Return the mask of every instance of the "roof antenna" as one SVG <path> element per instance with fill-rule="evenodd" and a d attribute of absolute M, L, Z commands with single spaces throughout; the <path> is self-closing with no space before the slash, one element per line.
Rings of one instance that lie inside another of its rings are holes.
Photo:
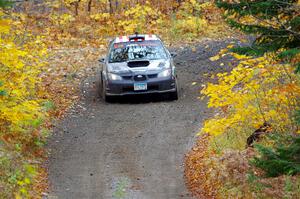
<path fill-rule="evenodd" d="M 135 32 L 136 37 L 138 37 L 138 32 Z"/>

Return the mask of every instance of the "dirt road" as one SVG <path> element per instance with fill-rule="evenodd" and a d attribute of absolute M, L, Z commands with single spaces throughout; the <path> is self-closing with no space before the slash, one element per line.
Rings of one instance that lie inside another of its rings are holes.
<path fill-rule="evenodd" d="M 183 161 L 185 152 L 192 146 L 194 137 L 201 125 L 202 121 L 209 113 L 204 102 L 197 99 L 201 85 L 207 81 L 206 73 L 221 71 L 226 69 L 219 66 L 219 62 L 211 62 L 208 58 L 216 54 L 220 48 L 226 46 L 226 42 L 219 42 L 207 40 L 194 47 L 185 47 L 174 49 L 178 54 L 175 60 L 181 88 L 181 98 L 177 101 L 166 101 L 155 96 L 147 96 L 122 99 L 118 102 L 109 104 L 97 98 L 96 77 L 91 77 L 83 82 L 82 92 L 84 97 L 70 112 L 66 118 L 61 121 L 49 142 L 50 156 L 49 162 L 50 193 L 49 198 L 68 199 L 105 199 L 116 198 L 139 199 L 164 199 L 191 198 L 185 187 L 183 175 Z M 191 84 L 197 82 L 196 86 Z"/>

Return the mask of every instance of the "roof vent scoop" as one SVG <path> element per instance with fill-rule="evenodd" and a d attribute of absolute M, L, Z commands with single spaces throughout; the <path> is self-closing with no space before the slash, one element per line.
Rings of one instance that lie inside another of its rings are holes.
<path fill-rule="evenodd" d="M 139 60 L 135 61 L 131 61 L 127 62 L 127 66 L 131 68 L 142 67 L 146 67 L 150 65 L 150 62 L 145 60 Z"/>

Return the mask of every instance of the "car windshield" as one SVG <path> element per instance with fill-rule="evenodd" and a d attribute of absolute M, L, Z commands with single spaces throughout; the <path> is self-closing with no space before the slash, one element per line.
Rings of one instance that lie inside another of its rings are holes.
<path fill-rule="evenodd" d="M 111 51 L 110 50 L 109 61 L 111 63 L 120 62 L 124 62 L 134 60 L 149 60 L 166 59 L 167 55 L 165 50 L 160 41 L 145 41 L 141 42 L 129 42 L 117 43 L 113 44 Z"/>

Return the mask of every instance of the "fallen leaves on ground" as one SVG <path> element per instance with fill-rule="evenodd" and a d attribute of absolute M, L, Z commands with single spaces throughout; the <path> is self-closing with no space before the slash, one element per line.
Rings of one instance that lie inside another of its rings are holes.
<path fill-rule="evenodd" d="M 226 198 L 249 199 L 260 198 L 283 198 L 287 196 L 290 198 L 299 198 L 300 192 L 295 190 L 299 189 L 299 175 L 291 176 L 282 176 L 271 178 L 265 178 L 262 170 L 256 168 L 249 164 L 249 160 L 255 156 L 256 152 L 252 147 L 241 151 L 235 150 L 227 150 L 220 154 L 217 153 L 209 148 L 211 137 L 207 134 L 201 134 L 198 138 L 196 143 L 192 149 L 185 157 L 185 174 L 186 184 L 188 188 L 196 198 L 217 198 L 221 199 Z"/>
<path fill-rule="evenodd" d="M 46 90 L 44 98 L 51 100 L 55 104 L 56 108 L 49 112 L 54 116 L 59 118 L 59 117 L 63 116 L 65 112 L 70 106 L 73 102 L 79 100 L 81 96 L 80 90 L 80 83 L 85 77 L 96 75 L 98 70 L 100 66 L 98 60 L 100 56 L 104 53 L 105 49 L 103 48 L 97 48 L 88 47 L 76 49 L 68 48 L 55 49 L 51 50 L 51 56 L 49 59 L 49 65 L 46 71 L 42 75 L 44 87 Z"/>

